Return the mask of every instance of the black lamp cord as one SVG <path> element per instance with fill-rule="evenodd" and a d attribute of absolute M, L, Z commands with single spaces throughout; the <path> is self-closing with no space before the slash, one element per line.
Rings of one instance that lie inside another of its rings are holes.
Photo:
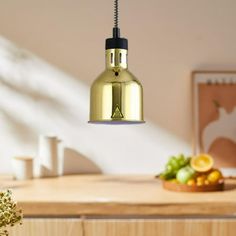
<path fill-rule="evenodd" d="M 108 49 L 123 49 L 128 50 L 128 40 L 125 38 L 121 38 L 120 36 L 119 19 L 119 0 L 114 0 L 114 20 L 113 33 L 113 37 L 111 38 L 107 38 L 106 40 L 105 47 L 106 51 Z"/>
<path fill-rule="evenodd" d="M 118 25 L 119 21 L 118 23 L 119 11 L 118 7 L 119 9 L 118 0 L 114 0 L 114 28 L 118 28 Z"/>
<path fill-rule="evenodd" d="M 119 7 L 118 2 L 119 4 L 118 0 L 114 0 L 114 21 L 113 34 L 113 38 L 119 38 L 120 36 L 120 30 L 118 26 L 119 20 Z"/>

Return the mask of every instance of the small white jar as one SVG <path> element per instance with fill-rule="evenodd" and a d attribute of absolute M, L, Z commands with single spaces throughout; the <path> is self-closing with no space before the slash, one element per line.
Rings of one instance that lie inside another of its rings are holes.
<path fill-rule="evenodd" d="M 12 159 L 12 163 L 14 178 L 17 180 L 23 180 L 32 179 L 33 177 L 33 158 L 31 157 L 20 156 L 18 157 L 13 157 Z"/>

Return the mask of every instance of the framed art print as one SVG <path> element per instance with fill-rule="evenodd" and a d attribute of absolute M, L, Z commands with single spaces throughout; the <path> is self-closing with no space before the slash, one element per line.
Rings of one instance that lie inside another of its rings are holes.
<path fill-rule="evenodd" d="M 210 71 L 212 72 L 197 71 L 192 73 L 193 91 L 193 118 L 194 140 L 194 153 L 208 153 L 214 157 L 216 167 L 221 169 L 225 175 L 236 176 L 236 72 L 218 72 Z"/>

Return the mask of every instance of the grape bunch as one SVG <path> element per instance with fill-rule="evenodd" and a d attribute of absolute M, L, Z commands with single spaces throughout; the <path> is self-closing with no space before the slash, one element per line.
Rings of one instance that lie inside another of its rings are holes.
<path fill-rule="evenodd" d="M 160 174 L 160 178 L 167 180 L 171 179 L 176 178 L 176 175 L 179 170 L 184 167 L 188 165 L 189 165 L 190 159 L 189 157 L 186 157 L 182 154 L 181 154 L 177 156 L 171 156 L 165 167 L 165 170 Z"/>

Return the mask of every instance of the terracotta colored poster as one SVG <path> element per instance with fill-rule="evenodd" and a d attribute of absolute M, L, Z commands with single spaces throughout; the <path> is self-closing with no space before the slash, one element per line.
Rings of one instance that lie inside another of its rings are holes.
<path fill-rule="evenodd" d="M 220 168 L 228 175 L 236 176 L 236 72 L 195 72 L 193 75 L 193 81 L 194 123 L 194 152 L 202 152 L 211 154 L 214 158 L 215 162 L 215 166 Z"/>

